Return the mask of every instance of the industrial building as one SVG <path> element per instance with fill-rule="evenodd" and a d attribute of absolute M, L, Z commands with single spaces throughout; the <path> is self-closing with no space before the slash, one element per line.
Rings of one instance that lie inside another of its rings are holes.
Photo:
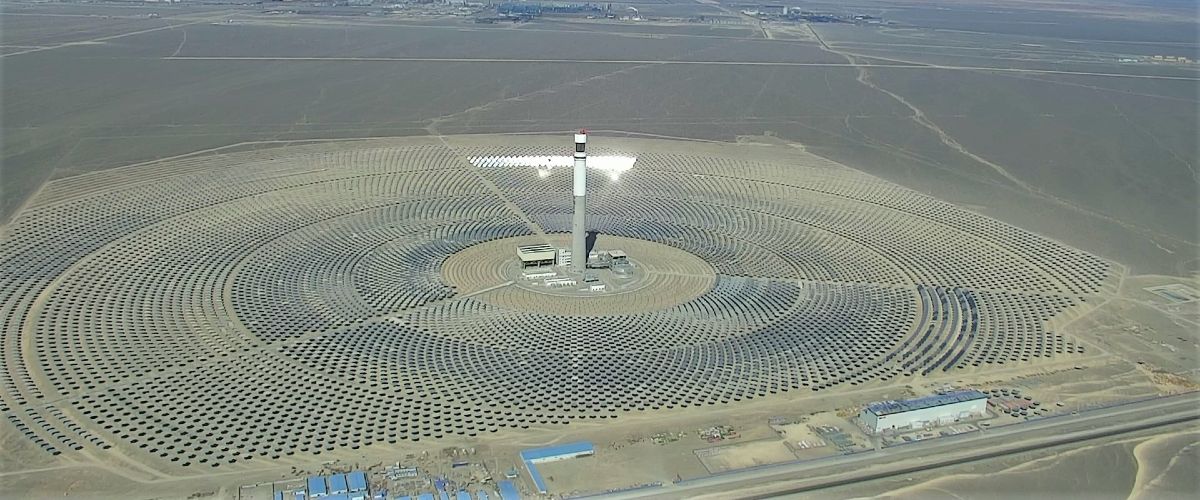
<path fill-rule="evenodd" d="M 555 264 L 557 256 L 557 250 L 546 244 L 532 244 L 530 245 L 522 245 L 517 247 L 517 256 L 521 263 L 523 268 L 550 266 Z"/>
<path fill-rule="evenodd" d="M 548 493 L 544 481 L 535 464 L 595 455 L 592 442 L 577 442 L 554 446 L 524 450 L 519 454 L 538 492 L 544 494 Z M 502 488 L 501 492 L 502 498 L 505 492 Z"/>
<path fill-rule="evenodd" d="M 313 497 L 322 497 L 328 495 L 328 492 L 326 486 L 325 478 L 320 476 L 312 476 L 307 479 L 308 491 L 308 496 Z"/>
<path fill-rule="evenodd" d="M 347 474 L 346 477 L 349 492 L 363 492 L 368 490 L 368 483 L 366 473 L 362 471 L 354 471 Z"/>
<path fill-rule="evenodd" d="M 988 395 L 976 390 L 964 390 L 907 400 L 876 402 L 867 406 L 859 415 L 864 427 L 868 432 L 877 433 L 885 431 L 921 428 L 927 425 L 942 425 L 965 419 L 985 415 Z"/>
<path fill-rule="evenodd" d="M 510 481 L 504 481 L 498 482 L 499 489 L 499 493 L 501 500 L 520 500 L 520 495 L 514 484 Z"/>
<path fill-rule="evenodd" d="M 336 474 L 329 477 L 328 482 L 330 493 L 332 495 L 338 495 L 348 493 L 348 487 L 345 476 L 341 474 Z"/>
<path fill-rule="evenodd" d="M 353 471 L 346 474 L 336 474 L 328 476 L 309 476 L 305 481 L 307 492 L 295 492 L 296 499 L 304 498 L 336 500 L 364 500 L 368 497 L 369 484 L 366 473 L 362 471 Z M 284 499 L 284 492 L 276 491 L 274 497 L 278 500 Z"/>
<path fill-rule="evenodd" d="M 593 251 L 589 253 L 589 257 L 587 264 L 587 269 L 609 269 L 615 272 L 621 272 L 628 273 L 630 264 L 627 253 L 624 250 L 614 249 L 606 251 Z"/>
<path fill-rule="evenodd" d="M 605 293 L 611 289 L 610 283 L 600 282 L 604 279 L 600 274 L 588 272 L 594 270 L 609 270 L 602 275 L 625 280 L 627 285 L 634 273 L 634 266 L 625 251 L 620 249 L 600 250 L 588 250 L 589 240 L 594 243 L 595 232 L 589 234 L 585 227 L 587 204 L 587 182 L 588 170 L 586 148 L 587 135 L 584 129 L 574 136 L 575 149 L 573 153 L 572 190 L 574 203 L 569 248 L 555 248 L 546 243 L 524 244 L 516 246 L 516 252 L 521 268 L 523 281 L 534 281 L 546 288 L 565 289 L 569 292 Z M 558 271 L 545 268 L 556 264 L 564 270 L 569 276 L 559 276 Z M 546 159 L 546 163 L 538 166 L 548 170 L 555 160 L 551 157 Z M 575 289 L 581 279 L 586 285 L 582 288 Z"/>

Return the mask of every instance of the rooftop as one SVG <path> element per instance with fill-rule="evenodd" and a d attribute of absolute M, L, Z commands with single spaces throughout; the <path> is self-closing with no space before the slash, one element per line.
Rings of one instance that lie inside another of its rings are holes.
<path fill-rule="evenodd" d="M 500 496 L 502 500 L 520 500 L 520 495 L 514 485 L 511 481 L 504 480 L 498 482 Z"/>
<path fill-rule="evenodd" d="M 532 244 L 528 245 L 522 245 L 517 247 L 517 254 L 520 259 L 524 261 L 545 260 L 552 260 L 556 258 L 556 252 L 555 248 L 547 244 Z"/>
<path fill-rule="evenodd" d="M 321 476 L 311 476 L 307 479 L 308 491 L 309 495 L 322 495 L 327 492 L 325 479 Z"/>
<path fill-rule="evenodd" d="M 521 459 L 527 461 L 534 461 L 542 459 L 560 456 L 574 456 L 580 454 L 594 452 L 594 447 L 591 442 L 583 441 L 539 448 L 528 449 L 520 452 Z"/>
<path fill-rule="evenodd" d="M 368 490 L 368 481 L 365 472 L 361 471 L 353 471 L 346 475 L 349 492 L 356 492 Z"/>
<path fill-rule="evenodd" d="M 872 403 L 867 406 L 867 410 L 879 416 L 930 408 L 956 403 L 981 399 L 987 399 L 987 395 L 979 391 L 973 390 L 964 390 L 912 399 L 897 401 L 887 401 Z"/>

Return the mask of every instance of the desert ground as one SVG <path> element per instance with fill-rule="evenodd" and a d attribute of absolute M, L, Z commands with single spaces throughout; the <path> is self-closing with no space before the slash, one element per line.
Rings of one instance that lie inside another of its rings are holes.
<path fill-rule="evenodd" d="M 1003 8 L 839 5 L 896 21 L 896 27 L 811 25 L 807 39 L 767 40 L 755 23 L 670 26 L 541 21 L 517 25 L 475 25 L 451 19 L 400 20 L 265 14 L 231 5 L 181 6 L 34 4 L 11 2 L 4 14 L 4 211 L 9 217 L 49 178 L 237 144 L 317 138 L 569 130 L 583 124 L 594 129 L 726 141 L 743 136 L 770 136 L 905 185 L 1130 265 L 1138 273 L 1187 274 L 1195 271 L 1195 66 L 1122 64 L 1118 58 L 1135 55 L 1194 55 L 1195 26 L 1166 7 L 1114 4 L 1124 18 L 1016 2 Z M 645 5 L 645 12 L 719 13 L 714 6 L 683 3 Z"/>
<path fill-rule="evenodd" d="M 1019 491 L 1036 497 L 1140 498 L 1182 499 L 1191 497 L 1200 486 L 1194 474 L 1200 440 L 1193 427 L 1182 427 L 1155 433 L 1141 433 L 1115 440 L 1110 440 L 981 462 L 956 469 L 943 469 L 935 473 L 909 475 L 825 491 L 819 496 L 799 494 L 782 498 L 818 498 L 830 495 L 848 498 L 1007 498 Z"/>

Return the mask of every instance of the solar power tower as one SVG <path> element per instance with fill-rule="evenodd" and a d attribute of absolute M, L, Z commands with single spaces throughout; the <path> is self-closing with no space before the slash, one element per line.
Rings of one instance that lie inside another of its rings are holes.
<path fill-rule="evenodd" d="M 581 130 L 575 136 L 575 145 L 573 175 L 574 208 L 572 229 L 571 262 L 572 271 L 581 273 L 585 272 L 587 261 L 585 223 L 586 199 L 586 130 Z"/>

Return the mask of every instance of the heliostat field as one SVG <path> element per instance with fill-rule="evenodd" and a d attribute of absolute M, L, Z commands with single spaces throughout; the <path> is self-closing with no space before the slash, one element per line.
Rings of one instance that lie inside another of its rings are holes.
<path fill-rule="evenodd" d="M 488 136 L 328 142 L 160 161 L 53 181 L 18 215 L 0 244 L 4 415 L 31 444 L 55 455 L 111 449 L 155 467 L 235 467 L 247 461 L 334 452 L 382 443 L 464 436 L 650 411 L 736 403 L 790 391 L 820 391 L 1079 354 L 1084 347 L 1054 331 L 1055 322 L 1083 310 L 1101 291 L 1112 292 L 1120 271 L 1107 261 L 791 148 L 596 137 L 593 152 L 637 158 L 617 180 L 596 170 L 589 174 L 589 229 L 598 232 L 598 244 L 626 248 L 639 266 L 642 280 L 625 292 L 582 297 L 542 293 L 505 274 L 518 243 L 560 243 L 571 223 L 570 172 L 478 160 L 491 157 L 569 154 L 569 136 Z"/>

